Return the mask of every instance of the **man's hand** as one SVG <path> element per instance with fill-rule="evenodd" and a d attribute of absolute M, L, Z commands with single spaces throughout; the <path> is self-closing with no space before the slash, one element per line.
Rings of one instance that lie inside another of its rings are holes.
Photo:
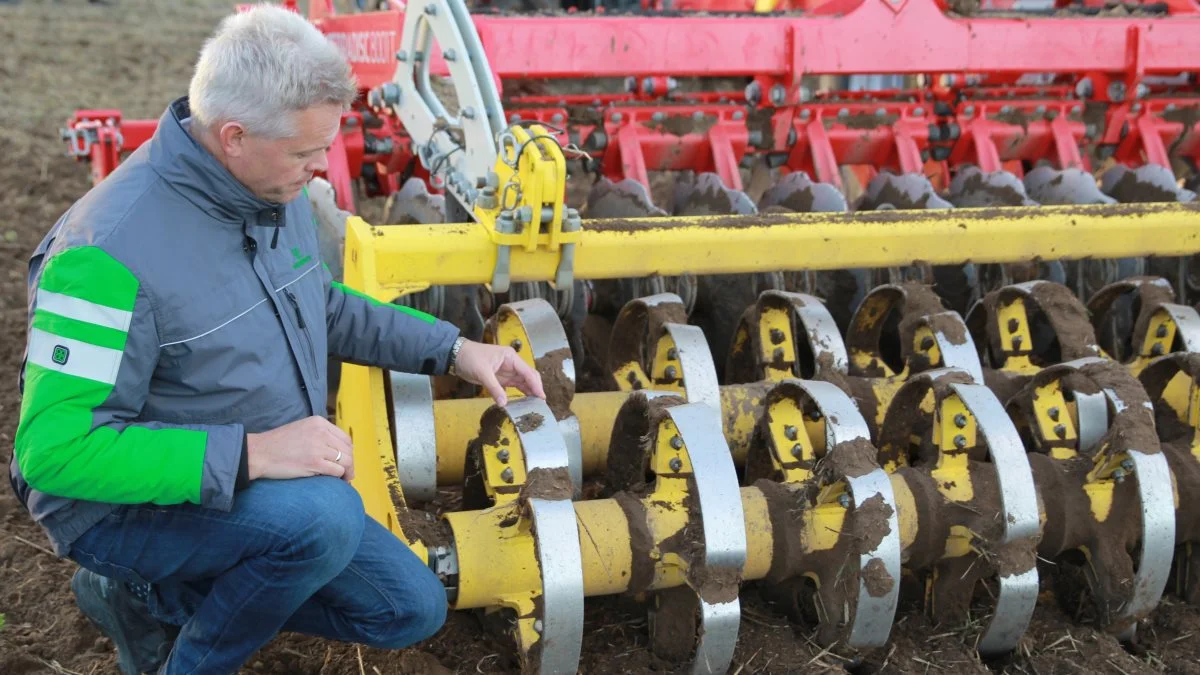
<path fill-rule="evenodd" d="M 251 480 L 259 478 L 288 479 L 320 475 L 326 475 L 343 478 L 348 481 L 354 479 L 354 462 L 351 440 L 347 434 L 323 417 L 315 416 L 299 420 L 266 432 L 247 435 L 248 473 Z"/>
<path fill-rule="evenodd" d="M 498 405 L 506 405 L 507 399 L 505 387 L 514 387 L 526 395 L 545 399 L 545 395 L 540 375 L 520 358 L 511 347 L 468 341 L 461 347 L 455 363 L 457 375 L 464 380 L 484 387 Z"/>

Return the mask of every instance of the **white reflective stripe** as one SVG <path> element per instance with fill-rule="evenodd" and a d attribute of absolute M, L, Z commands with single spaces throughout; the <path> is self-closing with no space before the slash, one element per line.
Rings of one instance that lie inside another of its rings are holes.
<path fill-rule="evenodd" d="M 58 315 L 91 324 L 127 332 L 132 319 L 132 312 L 114 308 L 59 293 L 39 289 L 37 293 L 36 308 Z"/>
<path fill-rule="evenodd" d="M 257 307 L 268 301 L 266 297 L 230 319 L 215 327 L 195 336 L 181 340 L 161 344 L 159 348 L 181 344 L 199 339 L 215 332 L 244 316 Z M 315 263 L 304 272 L 292 280 L 276 289 L 275 292 L 279 292 L 303 278 L 314 270 L 318 268 L 318 264 Z"/>
<path fill-rule="evenodd" d="M 57 336 L 37 328 L 33 328 L 30 333 L 28 361 L 41 367 L 70 375 L 111 385 L 115 384 L 122 358 L 122 351 L 94 345 L 77 340 Z"/>
<path fill-rule="evenodd" d="M 240 318 L 267 301 L 266 297 L 251 306 L 242 312 L 223 323 L 198 335 L 182 340 L 161 344 L 160 348 L 184 343 L 204 337 L 226 326 Z"/>

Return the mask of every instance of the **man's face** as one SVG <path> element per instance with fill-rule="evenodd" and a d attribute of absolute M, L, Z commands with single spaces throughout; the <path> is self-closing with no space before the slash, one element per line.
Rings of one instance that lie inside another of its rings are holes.
<path fill-rule="evenodd" d="M 319 105 L 292 114 L 295 135 L 278 139 L 271 139 L 249 134 L 239 123 L 228 123 L 220 129 L 220 140 L 230 172 L 259 198 L 276 203 L 286 203 L 297 197 L 315 173 L 327 170 L 327 152 L 340 128 L 341 107 L 335 105 Z"/>

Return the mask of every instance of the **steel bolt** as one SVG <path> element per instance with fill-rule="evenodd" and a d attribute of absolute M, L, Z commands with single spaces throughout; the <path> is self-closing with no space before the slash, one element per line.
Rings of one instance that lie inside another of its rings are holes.
<path fill-rule="evenodd" d="M 672 365 L 668 365 L 665 369 L 664 373 L 667 378 L 672 380 L 676 379 L 678 373 L 678 369 Z"/>
<path fill-rule="evenodd" d="M 1075 91 L 1078 98 L 1089 98 L 1094 94 L 1092 82 L 1090 78 L 1084 78 L 1076 84 Z"/>
<path fill-rule="evenodd" d="M 876 117 L 884 117 L 888 114 L 886 109 L 881 107 L 882 108 L 878 108 L 875 112 Z"/>
<path fill-rule="evenodd" d="M 805 86 L 800 86 L 798 93 L 800 102 L 807 102 L 813 99 L 813 94 L 811 88 Z"/>
<path fill-rule="evenodd" d="M 680 458 L 676 457 L 670 460 L 669 465 L 672 471 L 678 472 L 682 466 L 682 462 Z"/>
<path fill-rule="evenodd" d="M 1113 81 L 1108 85 L 1107 92 L 1110 99 L 1115 102 L 1120 102 L 1125 99 L 1127 92 L 1127 88 L 1124 82 L 1118 81 Z"/>
<path fill-rule="evenodd" d="M 1126 472 L 1131 473 L 1134 471 L 1134 463 L 1132 459 L 1127 458 L 1121 461 L 1121 466 Z"/>
<path fill-rule="evenodd" d="M 624 85 L 626 92 L 632 94 L 637 92 L 637 80 L 634 76 L 630 76 L 625 79 Z M 598 106 L 598 101 L 596 103 Z"/>
<path fill-rule="evenodd" d="M 838 111 L 837 116 L 840 118 L 847 118 L 850 114 L 848 108 L 843 108 Z"/>
<path fill-rule="evenodd" d="M 649 77 L 643 79 L 642 84 L 642 90 L 644 94 L 649 95 L 653 94 L 654 90 L 654 86 L 653 79 Z"/>
<path fill-rule="evenodd" d="M 783 106 L 786 101 L 787 91 L 785 87 L 779 83 L 771 87 L 769 94 L 769 99 L 772 104 L 778 107 Z"/>
<path fill-rule="evenodd" d="M 1140 113 L 1142 109 L 1142 105 L 1140 103 L 1136 103 L 1131 106 L 1131 112 L 1137 114 L 1135 113 Z"/>
<path fill-rule="evenodd" d="M 1082 106 L 1076 105 L 1071 108 L 1070 114 L 1074 115 L 1078 115 L 1082 113 Z"/>
<path fill-rule="evenodd" d="M 793 457 L 798 458 L 802 455 L 803 451 L 802 444 L 797 443 L 792 446 L 791 453 Z"/>
<path fill-rule="evenodd" d="M 699 122 L 704 120 L 706 116 L 704 112 L 697 110 L 692 115 L 693 120 Z"/>
<path fill-rule="evenodd" d="M 670 360 L 678 360 L 678 351 L 675 347 L 671 347 L 667 349 L 666 357 Z"/>
<path fill-rule="evenodd" d="M 1166 351 L 1162 343 L 1155 343 L 1150 351 L 1153 356 L 1160 356 Z"/>
<path fill-rule="evenodd" d="M 513 339 L 510 345 L 515 351 L 520 351 L 523 346 L 522 340 L 518 339 Z"/>
<path fill-rule="evenodd" d="M 663 122 L 665 119 L 665 113 L 660 111 L 652 114 L 652 121 L 659 123 Z"/>
<path fill-rule="evenodd" d="M 920 347 L 921 349 L 926 351 L 932 349 L 935 343 L 934 339 L 930 336 L 926 336 L 921 340 Z"/>
<path fill-rule="evenodd" d="M 744 113 L 739 110 L 733 112 L 732 117 L 733 120 L 738 121 L 742 120 L 744 117 Z"/>
<path fill-rule="evenodd" d="M 954 446 L 958 449 L 964 449 L 967 444 L 967 439 L 962 435 L 956 435 L 953 440 Z"/>
<path fill-rule="evenodd" d="M 621 123 L 623 119 L 623 114 L 616 111 L 611 117 L 612 123 L 617 124 Z"/>
<path fill-rule="evenodd" d="M 975 115 L 975 109 L 973 105 L 968 105 L 962 110 L 964 117 L 969 118 Z"/>
<path fill-rule="evenodd" d="M 964 428 L 967 424 L 967 419 L 964 413 L 961 413 L 956 414 L 954 419 L 955 425 L 959 428 Z"/>
<path fill-rule="evenodd" d="M 801 120 L 806 121 L 811 118 L 811 110 L 807 109 L 800 110 L 800 116 Z M 795 131 L 793 128 L 792 132 L 794 135 Z M 795 141 L 793 140 L 789 143 L 794 143 Z M 791 136 L 788 137 L 791 138 Z"/>
<path fill-rule="evenodd" d="M 850 497 L 844 493 L 838 496 L 838 501 L 839 505 L 844 508 L 850 508 Z"/>
<path fill-rule="evenodd" d="M 789 129 L 786 143 L 789 147 L 793 145 L 797 142 L 798 138 L 796 129 L 793 127 Z M 807 116 L 802 114 L 802 118 L 807 118 Z M 806 113 L 808 111 L 803 111 Z"/>
<path fill-rule="evenodd" d="M 1013 349 L 1020 349 L 1023 341 L 1022 336 L 1018 335 L 1012 337 L 1012 343 Z"/>
<path fill-rule="evenodd" d="M 784 350 L 781 348 L 774 348 L 772 355 L 774 361 L 782 361 L 784 357 Z"/>
<path fill-rule="evenodd" d="M 448 62 L 452 62 L 456 60 L 457 56 L 455 50 L 451 48 L 452 49 L 447 49 L 443 52 L 443 56 L 444 60 Z"/>
<path fill-rule="evenodd" d="M 918 107 L 912 110 L 912 115 L 918 117 L 924 116 L 925 111 L 922 107 Z"/>
<path fill-rule="evenodd" d="M 1158 326 L 1156 330 L 1156 337 L 1160 338 L 1164 338 L 1167 336 L 1168 332 L 1167 326 L 1164 324 Z"/>
<path fill-rule="evenodd" d="M 510 123 L 515 123 L 521 121 L 521 117 L 519 114 L 513 113 L 509 118 Z"/>
<path fill-rule="evenodd" d="M 396 53 L 395 57 L 397 61 L 403 62 L 407 61 L 408 57 L 406 50 L 400 50 Z"/>
<path fill-rule="evenodd" d="M 810 420 L 815 422 L 821 419 L 822 415 L 819 409 L 814 409 L 807 414 Z"/>
<path fill-rule="evenodd" d="M 471 107 L 466 107 L 460 113 L 463 118 L 468 119 L 475 119 L 475 110 Z"/>
<path fill-rule="evenodd" d="M 751 82 L 746 88 L 744 92 L 745 97 L 748 102 L 753 105 L 757 105 L 761 100 L 762 93 L 761 86 L 758 82 Z"/>
<path fill-rule="evenodd" d="M 501 473 L 501 478 L 504 482 L 509 483 L 513 483 L 513 472 L 511 468 L 505 468 Z"/>
<path fill-rule="evenodd" d="M 680 436 L 676 435 L 671 438 L 670 443 L 671 447 L 675 450 L 680 450 L 683 446 L 683 442 Z"/>
<path fill-rule="evenodd" d="M 1051 407 L 1048 411 L 1048 415 L 1052 421 L 1056 421 L 1059 419 L 1060 411 L 1058 407 Z"/>
<path fill-rule="evenodd" d="M 1041 116 L 1046 113 L 1046 105 L 1037 105 L 1034 111 L 1036 115 Z"/>
<path fill-rule="evenodd" d="M 1008 105 L 1003 105 L 1000 110 L 1001 114 L 1010 114 L 1013 110 L 1012 106 Z"/>
<path fill-rule="evenodd" d="M 543 629 L 544 625 L 542 619 L 538 619 L 534 621 L 533 627 L 536 632 L 541 633 Z"/>
<path fill-rule="evenodd" d="M 508 463 L 510 456 L 508 449 L 501 449 L 497 454 L 497 458 L 503 463 Z"/>
<path fill-rule="evenodd" d="M 788 440 L 795 441 L 798 439 L 798 431 L 796 427 L 792 425 L 786 425 L 784 430 L 785 436 Z"/>
<path fill-rule="evenodd" d="M 560 124 L 564 121 L 564 117 L 562 113 L 556 113 L 552 116 L 551 121 L 556 124 Z"/>
<path fill-rule="evenodd" d="M 1057 424 L 1054 428 L 1054 432 L 1060 439 L 1064 439 L 1066 436 L 1066 426 L 1063 424 Z"/>
<path fill-rule="evenodd" d="M 1135 89 L 1135 96 L 1140 99 L 1145 98 L 1149 95 L 1150 91 L 1149 87 L 1143 83 L 1139 83 Z"/>
<path fill-rule="evenodd" d="M 1113 471 L 1112 476 L 1116 483 L 1122 483 L 1126 476 L 1125 470 L 1121 468 L 1118 468 Z"/>
<path fill-rule="evenodd" d="M 785 334 L 781 329 L 777 328 L 772 328 L 769 332 L 770 337 L 773 343 L 778 344 L 782 342 L 785 338 Z"/>
<path fill-rule="evenodd" d="M 432 16 L 437 14 L 437 7 L 433 3 L 427 5 L 424 9 L 425 13 Z"/>

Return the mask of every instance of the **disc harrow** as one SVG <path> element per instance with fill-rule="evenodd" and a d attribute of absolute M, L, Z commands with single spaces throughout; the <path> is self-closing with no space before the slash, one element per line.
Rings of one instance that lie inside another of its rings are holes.
<path fill-rule="evenodd" d="M 1083 304 L 1064 286 L 1040 280 L 1003 287 L 980 300 L 966 322 L 921 283 L 886 285 L 867 294 L 844 339 L 823 303 L 813 295 L 768 289 L 741 313 L 721 385 L 703 330 L 689 323 L 685 302 L 670 292 L 634 299 L 618 313 L 609 347 L 609 391 L 576 391 L 572 358 L 558 314 L 544 298 L 501 305 L 485 330 L 486 340 L 513 346 L 548 381 L 546 402 L 519 397 L 500 409 L 485 398 L 433 399 L 427 378 L 390 374 L 396 419 L 423 420 L 394 435 L 403 469 L 393 491 L 415 499 L 462 486 L 462 507 L 431 528 L 428 518 L 400 517 L 404 535 L 445 578 L 453 607 L 502 613 L 525 670 L 570 673 L 577 667 L 587 598 L 613 594 L 642 599 L 648 613 L 647 638 L 656 655 L 695 673 L 726 672 L 739 634 L 739 591 L 752 584 L 787 618 L 813 628 L 818 644 L 852 662 L 886 645 L 904 595 L 913 595 L 936 624 L 958 630 L 987 659 L 1014 650 L 1045 590 L 1064 606 L 1088 608 L 1078 617 L 1130 641 L 1167 588 L 1194 601 L 1199 573 L 1190 551 L 1200 532 L 1186 487 L 1200 480 L 1195 448 L 1200 417 L 1200 367 L 1190 346 L 1195 310 L 1174 304 L 1168 282 L 1141 277 L 1106 288 L 1089 303 L 1098 322 L 1117 296 L 1137 295 L 1137 329 L 1122 339 L 1134 352 L 1101 349 Z"/>

